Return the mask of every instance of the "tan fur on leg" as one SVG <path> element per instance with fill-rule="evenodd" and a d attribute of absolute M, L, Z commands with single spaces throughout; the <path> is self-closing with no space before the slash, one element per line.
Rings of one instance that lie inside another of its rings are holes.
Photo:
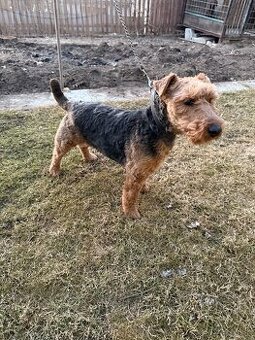
<path fill-rule="evenodd" d="M 161 164 L 168 155 L 170 150 L 161 143 L 157 144 L 157 151 L 158 149 L 157 157 L 153 158 L 144 155 L 138 144 L 134 142 L 135 143 L 131 143 L 128 154 L 129 156 L 128 161 L 126 165 L 126 177 L 123 188 L 122 201 L 122 207 L 124 212 L 126 216 L 133 218 L 139 218 L 140 214 L 138 210 L 138 200 L 139 194 L 146 186 L 146 181 L 155 170 L 158 169 Z"/>
<path fill-rule="evenodd" d="M 73 124 L 72 117 L 69 115 L 67 113 L 60 123 L 57 132 L 55 136 L 53 154 L 51 164 L 49 169 L 49 173 L 53 176 L 59 175 L 60 171 L 61 160 L 65 154 L 78 144 L 82 144 L 83 141 Z"/>
<path fill-rule="evenodd" d="M 51 164 L 49 169 L 49 173 L 53 176 L 58 176 L 60 172 L 60 169 L 61 161 L 63 157 L 71 148 L 75 146 L 76 145 L 68 144 L 64 144 L 62 145 L 57 143 L 54 147 L 52 159 Z"/>
<path fill-rule="evenodd" d="M 81 153 L 84 160 L 88 162 L 91 162 L 97 160 L 98 158 L 95 154 L 90 151 L 88 145 L 85 143 L 81 144 L 79 144 L 78 147 Z"/>

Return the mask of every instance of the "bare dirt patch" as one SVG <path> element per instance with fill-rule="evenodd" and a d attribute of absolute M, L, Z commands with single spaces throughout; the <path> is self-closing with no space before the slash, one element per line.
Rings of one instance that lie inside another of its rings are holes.
<path fill-rule="evenodd" d="M 135 39 L 136 50 L 151 78 L 161 77 L 171 71 L 177 73 L 181 76 L 191 76 L 199 72 L 206 72 L 213 81 L 246 80 L 255 78 L 254 60 L 255 56 L 255 42 L 242 42 L 223 44 L 219 44 L 215 47 L 190 43 L 177 38 L 170 38 L 139 38 Z M 116 87 L 121 84 L 128 86 L 145 84 L 145 79 L 136 62 L 132 52 L 125 39 L 117 37 L 103 37 L 105 38 L 63 39 L 62 53 L 65 85 L 71 88 L 87 88 Z M 42 39 L 28 39 L 0 40 L 0 90 L 2 94 L 49 91 L 48 83 L 50 78 L 58 76 L 58 69 L 55 39 L 49 38 Z"/>

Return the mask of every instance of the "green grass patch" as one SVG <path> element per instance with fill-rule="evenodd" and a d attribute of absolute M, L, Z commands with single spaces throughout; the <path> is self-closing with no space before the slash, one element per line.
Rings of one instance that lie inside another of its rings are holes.
<path fill-rule="evenodd" d="M 223 95 L 219 102 L 219 108 L 227 123 L 224 137 L 204 147 L 191 146 L 184 138 L 178 138 L 170 158 L 153 178 L 150 192 L 142 196 L 140 206 L 143 217 L 137 221 L 126 220 L 121 213 L 120 202 L 123 173 L 122 168 L 98 153 L 99 159 L 95 164 L 83 164 L 78 150 L 72 150 L 63 161 L 62 174 L 57 180 L 49 177 L 47 172 L 51 157 L 54 135 L 63 113 L 59 108 L 41 109 L 30 111 L 0 111 L 0 281 L 0 339 L 86 339 L 90 340 L 209 339 L 254 339 L 255 329 L 254 272 L 255 248 L 254 236 L 255 214 L 254 169 L 255 165 L 255 92 L 248 91 L 243 93 Z M 119 103 L 120 106 L 136 107 L 146 103 L 138 101 L 130 103 Z M 195 230 L 186 227 L 196 220 L 201 226 Z M 161 275 L 168 270 L 168 275 Z"/>

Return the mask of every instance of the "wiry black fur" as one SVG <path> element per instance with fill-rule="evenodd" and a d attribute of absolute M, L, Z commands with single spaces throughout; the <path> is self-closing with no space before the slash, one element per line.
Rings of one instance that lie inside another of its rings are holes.
<path fill-rule="evenodd" d="M 88 144 L 94 147 L 108 157 L 121 164 L 125 164 L 128 150 L 131 142 L 138 143 L 144 154 L 153 157 L 157 155 L 157 145 L 160 140 L 168 146 L 172 146 L 175 139 L 175 135 L 165 113 L 159 117 L 155 116 L 156 112 L 155 107 L 150 107 L 146 109 L 134 110 L 124 110 L 100 104 L 74 103 L 68 103 L 68 110 L 72 112 L 75 126 Z M 64 102 L 63 98 L 59 102 Z"/>
<path fill-rule="evenodd" d="M 121 164 L 125 164 L 127 150 L 131 141 L 137 142 L 145 154 L 155 156 L 157 152 L 157 142 L 162 139 L 168 146 L 173 143 L 175 136 L 168 125 L 157 124 L 152 114 L 151 107 L 143 110 L 129 111 L 122 110 L 99 104 L 72 104 L 72 109 L 75 125 L 79 130 L 81 134 L 89 144 L 110 158 Z"/>

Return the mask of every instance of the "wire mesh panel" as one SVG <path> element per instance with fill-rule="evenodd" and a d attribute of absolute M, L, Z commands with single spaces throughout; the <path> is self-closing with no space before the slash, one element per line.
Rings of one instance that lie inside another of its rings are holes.
<path fill-rule="evenodd" d="M 190 27 L 194 28 L 203 32 L 211 34 L 216 36 L 221 37 L 224 30 L 224 23 L 226 18 L 228 14 L 230 4 L 232 0 L 187 0 L 186 5 L 184 19 L 184 25 Z"/>
<path fill-rule="evenodd" d="M 184 25 L 194 28 L 203 32 L 211 34 L 220 37 L 220 38 L 241 37 L 245 29 L 248 30 L 255 30 L 255 0 L 187 0 L 186 4 L 184 20 Z"/>
<path fill-rule="evenodd" d="M 245 25 L 247 21 L 248 17 L 249 11 L 253 2 L 253 0 L 232 0 L 225 26 L 225 31 L 224 33 L 226 37 L 237 37 L 241 35 L 244 31 Z"/>
<path fill-rule="evenodd" d="M 202 16 L 213 18 L 220 20 L 224 20 L 228 11 L 229 5 L 230 0 L 187 0 L 186 7 L 186 12 L 190 12 L 190 13 Z"/>
<path fill-rule="evenodd" d="M 254 1 L 251 6 L 251 7 L 248 18 L 245 28 L 246 32 L 247 31 L 255 34 L 255 1 Z"/>

